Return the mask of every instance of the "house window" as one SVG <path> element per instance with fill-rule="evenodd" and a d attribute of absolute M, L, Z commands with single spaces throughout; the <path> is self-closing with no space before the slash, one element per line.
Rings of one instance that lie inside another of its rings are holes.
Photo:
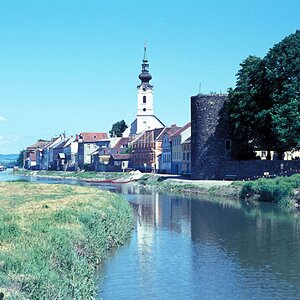
<path fill-rule="evenodd" d="M 146 96 L 143 96 L 143 103 L 146 103 Z"/>
<path fill-rule="evenodd" d="M 226 140 L 225 143 L 225 147 L 226 151 L 230 151 L 231 149 L 231 140 Z"/>
<path fill-rule="evenodd" d="M 189 156 L 191 156 L 189 154 L 191 153 L 187 152 L 187 160 L 191 159 L 190 158 Z"/>
<path fill-rule="evenodd" d="M 185 153 L 183 153 L 183 160 L 185 160 Z"/>

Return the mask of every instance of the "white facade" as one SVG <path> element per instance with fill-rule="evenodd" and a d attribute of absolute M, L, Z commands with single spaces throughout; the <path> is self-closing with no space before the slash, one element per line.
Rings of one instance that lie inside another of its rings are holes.
<path fill-rule="evenodd" d="M 68 162 L 68 168 L 71 167 L 77 167 L 77 163 L 78 147 L 78 142 L 76 139 L 70 138 L 67 144 L 64 146 L 63 151 L 66 154 Z"/>
<path fill-rule="evenodd" d="M 182 172 L 182 161 L 183 157 L 182 152 L 182 146 L 181 144 L 191 136 L 191 123 L 189 122 L 179 130 L 173 135 L 171 137 L 171 142 L 172 162 L 172 173 L 177 174 L 181 174 Z"/>
<path fill-rule="evenodd" d="M 41 165 L 41 169 L 46 170 L 51 169 L 53 166 L 54 161 L 53 152 L 53 148 L 59 144 L 62 140 L 62 138 L 64 137 L 60 136 L 59 137 L 52 139 L 52 141 L 47 145 L 43 148 L 42 154 Z"/>
<path fill-rule="evenodd" d="M 171 147 L 170 138 L 168 133 L 165 133 L 163 138 L 162 147 L 162 153 L 160 165 L 160 171 L 166 173 L 170 173 L 171 171 Z"/>
<path fill-rule="evenodd" d="M 152 116 L 154 115 L 153 108 L 153 87 L 151 86 L 141 85 L 139 86 L 138 87 L 138 107 L 137 116 Z"/>

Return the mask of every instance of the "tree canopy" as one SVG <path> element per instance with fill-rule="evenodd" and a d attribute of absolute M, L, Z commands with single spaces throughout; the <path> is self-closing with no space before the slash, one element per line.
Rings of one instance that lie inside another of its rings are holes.
<path fill-rule="evenodd" d="M 230 101 L 229 108 L 233 136 L 237 142 L 237 151 L 238 155 L 247 156 L 242 159 L 251 158 L 254 149 L 267 150 L 275 150 L 281 157 L 284 151 L 291 150 L 300 149 L 300 30 L 295 33 L 287 37 L 270 49 L 266 56 L 262 59 L 255 56 L 250 56 L 243 61 L 237 75 L 237 81 L 235 89 L 229 89 L 229 97 Z"/>
<path fill-rule="evenodd" d="M 117 122 L 112 125 L 112 129 L 109 131 L 110 137 L 122 137 L 123 132 L 128 128 L 128 127 L 125 122 L 126 121 L 122 120 Z"/>

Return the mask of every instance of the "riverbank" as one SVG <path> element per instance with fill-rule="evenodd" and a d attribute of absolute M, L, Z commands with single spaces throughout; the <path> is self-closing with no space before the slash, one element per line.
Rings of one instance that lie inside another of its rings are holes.
<path fill-rule="evenodd" d="M 176 175 L 153 174 L 137 172 L 123 173 L 71 172 L 47 171 L 20 171 L 17 174 L 45 177 L 73 179 L 86 182 L 102 183 L 106 182 L 111 183 L 130 183 L 142 187 L 159 191 L 199 196 L 210 198 L 214 198 L 237 201 L 243 201 L 257 205 L 261 202 L 272 202 L 287 207 L 300 207 L 300 175 L 296 174 L 289 177 L 263 178 L 253 181 L 198 180 L 193 180 Z"/>
<path fill-rule="evenodd" d="M 106 256 L 109 249 L 122 245 L 130 236 L 133 224 L 132 211 L 128 203 L 119 196 L 105 191 L 86 187 L 63 185 L 49 185 L 24 182 L 0 182 L 0 288 L 0 292 L 4 293 L 4 299 L 91 299 L 96 295 L 95 268 Z"/>
<path fill-rule="evenodd" d="M 72 172 L 50 171 L 17 171 L 15 175 L 33 176 L 38 178 L 43 177 L 58 179 L 72 179 L 85 182 L 96 183 L 115 183 L 117 184 L 128 183 L 140 186 L 145 188 L 149 188 L 161 191 L 179 193 L 207 196 L 229 198 L 238 200 L 241 186 L 236 184 L 232 184 L 232 181 L 202 180 L 193 180 L 176 175 L 170 175 L 146 173 L 142 173 L 138 171 L 126 173 L 122 173 L 118 172 L 114 173 L 104 172 Z"/>

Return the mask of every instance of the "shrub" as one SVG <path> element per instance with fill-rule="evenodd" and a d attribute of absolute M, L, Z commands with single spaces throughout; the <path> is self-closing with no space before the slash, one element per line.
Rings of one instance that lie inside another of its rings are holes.
<path fill-rule="evenodd" d="M 257 197 L 259 201 L 269 202 L 273 202 L 278 203 L 284 199 L 287 199 L 292 193 L 293 185 L 288 179 L 280 178 L 274 179 L 260 179 L 256 181 L 250 182 L 245 183 L 240 193 L 240 199 L 252 199 Z"/>

